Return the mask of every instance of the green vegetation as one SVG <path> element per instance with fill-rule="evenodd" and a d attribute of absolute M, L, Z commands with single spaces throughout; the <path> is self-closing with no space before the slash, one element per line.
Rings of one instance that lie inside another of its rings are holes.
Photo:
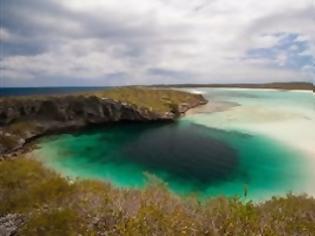
<path fill-rule="evenodd" d="M 81 127 L 96 121 L 87 114 L 93 113 L 93 116 L 98 116 L 100 122 L 106 122 L 112 120 L 116 121 L 116 117 L 119 117 L 119 111 L 113 110 L 117 112 L 117 115 L 112 113 L 108 115 L 108 120 L 102 116 L 103 113 L 99 111 L 99 106 L 102 100 L 106 98 L 112 99 L 135 106 L 130 109 L 141 108 L 139 113 L 147 114 L 146 118 L 152 116 L 171 120 L 176 118 L 180 113 L 184 112 L 189 108 L 205 103 L 206 101 L 201 95 L 193 94 L 187 92 L 164 89 L 157 89 L 145 87 L 122 87 L 109 90 L 84 93 L 67 94 L 55 96 L 28 96 L 0 99 L 0 153 L 5 153 L 21 147 L 29 139 L 43 134 L 49 132 L 75 127 Z M 128 117 L 123 118 L 128 120 Z M 148 110 L 152 113 L 147 112 Z"/>
<path fill-rule="evenodd" d="M 12 213 L 22 214 L 24 223 L 18 230 L 18 235 L 171 235 L 312 235 L 315 231 L 315 199 L 307 196 L 295 196 L 290 194 L 283 198 L 274 198 L 264 203 L 256 204 L 235 198 L 228 198 L 222 197 L 209 199 L 202 202 L 193 197 L 181 198 L 169 192 L 163 182 L 151 176 L 149 186 L 143 190 L 121 189 L 114 188 L 110 184 L 101 182 L 84 180 L 70 181 L 47 169 L 40 162 L 27 158 L 21 158 L 14 160 L 7 160 L 0 162 L 0 217 Z"/>
<path fill-rule="evenodd" d="M 118 88 L 99 92 L 92 93 L 99 97 L 105 97 L 135 105 L 139 107 L 145 107 L 157 112 L 165 112 L 172 111 L 173 107 L 179 105 L 183 103 L 194 103 L 198 104 L 200 100 L 200 95 L 196 94 L 192 94 L 187 92 L 175 90 L 165 89 L 157 89 L 145 87 L 122 87 Z"/>

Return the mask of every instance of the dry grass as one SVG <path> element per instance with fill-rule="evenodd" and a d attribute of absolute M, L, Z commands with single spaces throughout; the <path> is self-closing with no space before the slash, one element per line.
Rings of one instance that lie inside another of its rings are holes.
<path fill-rule="evenodd" d="M 99 97 L 105 98 L 109 98 L 123 102 L 135 105 L 139 107 L 145 107 L 158 112 L 165 112 L 169 111 L 176 105 L 183 103 L 187 103 L 196 101 L 200 100 L 200 95 L 193 94 L 186 92 L 167 89 L 158 89 L 143 87 L 122 87 L 118 88 L 104 91 L 96 92 L 93 94 Z"/>
<path fill-rule="evenodd" d="M 312 235 L 315 231 L 315 199 L 311 197 L 289 195 L 283 198 L 274 198 L 261 204 L 245 203 L 236 198 L 211 198 L 202 203 L 192 197 L 184 199 L 170 193 L 162 182 L 152 178 L 149 186 L 145 190 L 117 189 L 106 183 L 94 181 L 77 181 L 72 183 L 53 172 L 45 168 L 35 160 L 22 158 L 17 160 L 5 161 L 0 162 L 0 216 L 10 213 L 21 213 L 24 217 L 24 224 L 19 230 L 18 235 L 103 235 L 105 231 L 109 235 Z"/>
<path fill-rule="evenodd" d="M 48 95 L 22 96 L 16 97 L 0 98 L 0 104 L 14 104 L 15 101 L 20 101 L 34 100 L 38 101 L 45 100 L 49 99 L 49 97 L 53 97 L 80 96 L 95 96 L 103 98 L 109 98 L 114 99 L 119 101 L 136 105 L 136 106 L 150 108 L 159 112 L 164 112 L 170 110 L 170 105 L 173 104 L 187 103 L 192 101 L 196 101 L 200 100 L 200 95 L 192 94 L 187 92 L 175 90 L 167 89 L 162 89 L 152 88 L 141 86 L 128 86 L 124 87 L 120 87 L 114 88 L 108 90 L 91 92 L 78 92 L 66 94 L 54 95 Z"/>

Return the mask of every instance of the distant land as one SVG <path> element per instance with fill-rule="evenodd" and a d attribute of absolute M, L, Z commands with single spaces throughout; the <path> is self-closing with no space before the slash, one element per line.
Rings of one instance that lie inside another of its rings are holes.
<path fill-rule="evenodd" d="M 24 96 L 57 95 L 63 95 L 86 92 L 92 92 L 103 91 L 115 88 L 122 87 L 153 87 L 168 88 L 172 87 L 181 88 L 193 87 L 195 88 L 199 87 L 218 88 L 237 88 L 268 89 L 291 90 L 315 90 L 313 83 L 309 82 L 273 82 L 271 83 L 264 83 L 260 84 L 252 83 L 246 83 L 224 84 L 164 84 L 142 85 L 116 86 L 101 86 L 79 87 L 16 87 L 4 87 L 0 88 L 0 97 Z"/>
<path fill-rule="evenodd" d="M 225 84 L 171 84 L 159 85 L 155 85 L 153 86 L 162 87 L 200 87 L 219 88 L 251 88 L 256 89 L 254 88 L 261 89 L 273 89 L 294 90 L 313 90 L 314 92 L 314 86 L 312 83 L 308 82 L 275 82 L 271 83 L 265 83 L 261 84 L 251 83 L 245 83 Z"/>

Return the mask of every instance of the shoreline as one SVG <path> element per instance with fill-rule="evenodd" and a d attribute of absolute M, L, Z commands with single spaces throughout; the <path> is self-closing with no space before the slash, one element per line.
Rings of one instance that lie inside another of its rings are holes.
<path fill-rule="evenodd" d="M 15 98 L 3 99 L 0 110 L 0 125 L 0 160 L 17 156 L 22 153 L 25 145 L 41 137 L 54 134 L 67 133 L 72 133 L 79 130 L 92 128 L 96 126 L 103 126 L 115 124 L 121 122 L 171 122 L 176 120 L 185 114 L 188 110 L 207 103 L 208 101 L 201 95 L 181 91 L 165 90 L 158 90 L 138 88 L 121 88 L 110 92 L 105 91 L 105 96 L 101 91 L 95 94 L 55 97 L 41 97 L 39 100 L 30 98 Z M 136 102 L 140 98 L 138 105 L 127 99 L 134 94 Z M 142 104 L 143 100 L 147 102 L 145 97 L 151 98 L 151 96 L 155 96 L 151 102 Z"/>
<path fill-rule="evenodd" d="M 141 187 L 129 187 L 121 186 L 118 182 L 118 186 L 116 185 L 117 183 L 113 183 L 110 178 L 106 179 L 97 175 L 98 174 L 89 176 L 89 174 L 86 176 L 79 171 L 78 172 L 74 171 L 73 172 L 70 170 L 75 170 L 75 168 L 70 168 L 59 164 L 59 161 L 54 160 L 54 156 L 56 157 L 53 150 L 44 144 L 44 149 L 36 151 L 36 150 L 32 153 L 39 154 L 40 161 L 47 165 L 48 167 L 53 169 L 60 173 L 65 177 L 71 177 L 71 179 L 76 179 L 77 176 L 80 179 L 92 179 L 99 180 L 112 183 L 114 187 L 123 188 L 143 188 Z M 285 196 L 290 190 L 283 192 L 279 192 L 272 190 L 271 194 L 267 194 L 263 196 L 260 194 L 254 191 L 249 194 L 250 199 L 256 202 L 266 200 L 270 198 L 270 196 L 275 196 L 279 197 L 281 196 Z M 286 150 L 286 145 L 273 139 L 269 137 L 265 137 L 261 135 L 257 134 L 257 136 L 263 137 L 267 140 L 272 140 L 271 142 L 276 141 L 277 145 L 274 147 L 282 147 Z M 306 185 L 306 189 L 309 189 L 306 192 L 312 196 L 315 196 L 315 194 L 310 185 Z M 201 197 L 211 197 L 216 195 L 208 195 L 204 192 Z M 177 192 L 175 190 L 171 190 L 177 194 L 185 196 L 185 193 Z M 294 190 L 294 193 L 304 193 L 303 189 L 301 192 L 300 192 L 295 189 L 291 189 Z M 51 159 L 45 159 L 45 156 L 52 157 Z M 215 189 L 210 191 L 216 191 Z M 226 196 L 232 196 L 231 194 Z M 53 154 L 52 156 L 48 154 Z M 229 194 L 228 192 L 224 194 Z"/>

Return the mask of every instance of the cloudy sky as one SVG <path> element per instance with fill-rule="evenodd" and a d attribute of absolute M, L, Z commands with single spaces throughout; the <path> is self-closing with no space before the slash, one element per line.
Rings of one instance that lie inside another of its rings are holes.
<path fill-rule="evenodd" d="M 302 81 L 311 81 L 315 76 L 315 0 L 145 0 L 0 0 L 0 86 L 78 86 L 171 83 L 217 83 L 240 82 Z"/>

